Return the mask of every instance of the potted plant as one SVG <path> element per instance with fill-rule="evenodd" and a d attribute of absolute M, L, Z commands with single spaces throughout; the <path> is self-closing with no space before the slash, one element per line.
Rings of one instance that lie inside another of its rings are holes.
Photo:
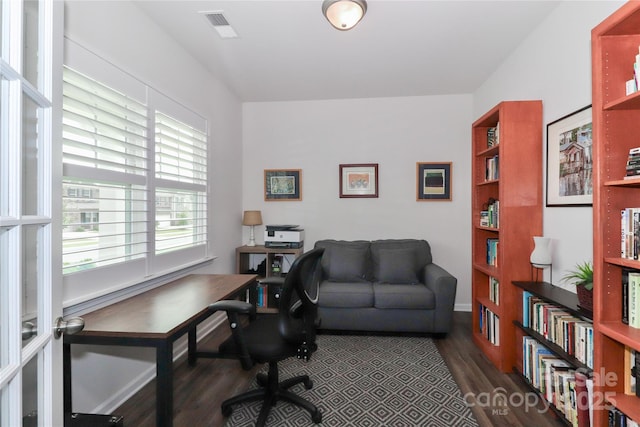
<path fill-rule="evenodd" d="M 576 264 L 575 269 L 570 271 L 563 277 L 562 281 L 570 281 L 576 286 L 576 290 L 580 307 L 585 310 L 592 312 L 593 310 L 593 264 L 589 261 L 584 261 L 586 262 Z"/>

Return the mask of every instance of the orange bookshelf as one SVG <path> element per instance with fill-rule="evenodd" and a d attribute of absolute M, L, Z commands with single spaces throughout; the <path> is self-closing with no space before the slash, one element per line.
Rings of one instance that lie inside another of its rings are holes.
<path fill-rule="evenodd" d="M 528 101 L 506 101 L 500 103 L 472 124 L 472 149 L 473 153 L 472 180 L 472 286 L 473 338 L 475 343 L 495 366 L 504 372 L 511 372 L 516 357 L 514 324 L 517 304 L 515 289 L 511 281 L 530 280 L 531 272 L 529 259 L 533 246 L 533 236 L 542 234 L 542 102 L 538 100 Z M 499 317 L 498 346 L 486 338 L 480 324 L 482 307 L 489 309 Z M 499 227 L 480 226 L 481 211 L 485 209 L 491 198 L 499 201 Z M 487 239 L 498 239 L 497 266 L 487 265 Z M 497 155 L 499 159 L 499 178 L 487 180 L 487 160 Z M 492 303 L 489 298 L 489 276 L 499 280 L 499 304 Z M 489 147 L 487 133 L 490 128 L 497 128 L 499 144 Z"/>

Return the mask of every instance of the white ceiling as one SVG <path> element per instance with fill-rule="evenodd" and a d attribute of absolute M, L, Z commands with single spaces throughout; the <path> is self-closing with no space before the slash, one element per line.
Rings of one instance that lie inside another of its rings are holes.
<path fill-rule="evenodd" d="M 559 1 L 486 1 L 369 0 L 366 16 L 353 30 L 344 32 L 334 29 L 321 14 L 322 0 L 240 0 L 226 1 L 204 0 L 140 0 L 135 3 L 245 102 L 358 98 L 472 93 L 487 79 L 496 68 L 559 3 Z M 200 11 L 221 11 L 240 37 L 233 39 L 222 39 Z"/>

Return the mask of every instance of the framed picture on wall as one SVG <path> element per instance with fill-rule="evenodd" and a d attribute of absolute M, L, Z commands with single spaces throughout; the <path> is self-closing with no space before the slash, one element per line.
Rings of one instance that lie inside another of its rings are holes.
<path fill-rule="evenodd" d="M 452 162 L 438 163 L 422 163 L 418 162 L 416 165 L 417 191 L 416 201 L 452 201 L 451 184 Z"/>
<path fill-rule="evenodd" d="M 378 198 L 378 164 L 339 164 L 340 198 Z"/>
<path fill-rule="evenodd" d="M 264 176 L 265 201 L 298 201 L 302 200 L 301 187 L 301 169 L 264 169 Z"/>
<path fill-rule="evenodd" d="M 546 125 L 547 127 L 547 191 L 546 206 L 550 207 L 559 206 L 590 206 L 593 202 L 593 187 L 592 172 L 593 168 L 592 143 L 592 109 L 590 105 Z"/>

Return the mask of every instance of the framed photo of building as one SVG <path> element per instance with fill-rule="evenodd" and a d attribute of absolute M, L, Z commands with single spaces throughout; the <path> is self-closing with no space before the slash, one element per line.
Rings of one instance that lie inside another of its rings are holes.
<path fill-rule="evenodd" d="M 593 202 L 593 181 L 592 173 L 593 169 L 592 130 L 592 106 L 588 106 L 548 124 L 547 129 L 547 172 L 546 179 L 547 183 L 546 202 L 546 207 L 563 206 L 591 206 Z"/>
<path fill-rule="evenodd" d="M 378 198 L 378 164 L 339 164 L 340 198 Z"/>
<path fill-rule="evenodd" d="M 298 201 L 302 200 L 301 187 L 301 169 L 264 169 L 264 176 L 265 201 Z"/>
<path fill-rule="evenodd" d="M 452 200 L 451 185 L 452 162 L 438 163 L 422 163 L 418 162 L 416 165 L 416 173 L 417 182 L 416 184 L 417 192 L 416 201 L 448 201 Z"/>

